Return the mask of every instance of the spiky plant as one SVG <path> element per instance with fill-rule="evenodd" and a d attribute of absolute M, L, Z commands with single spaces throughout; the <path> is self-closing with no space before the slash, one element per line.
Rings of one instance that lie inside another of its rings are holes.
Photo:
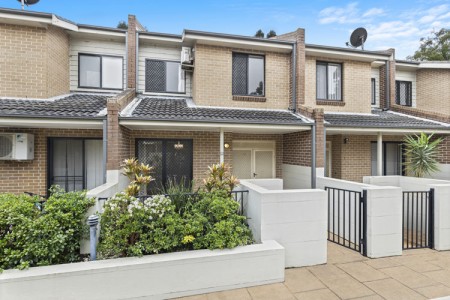
<path fill-rule="evenodd" d="M 130 182 L 129 186 L 125 189 L 125 193 L 129 196 L 136 196 L 140 193 L 141 187 L 146 187 L 150 182 L 155 179 L 149 174 L 152 172 L 153 168 L 148 165 L 141 163 L 135 158 L 125 159 L 122 165 L 123 169 L 122 174 L 129 178 Z"/>
<path fill-rule="evenodd" d="M 415 177 L 422 177 L 430 174 L 439 170 L 437 156 L 438 145 L 442 142 L 442 138 L 433 139 L 433 134 L 428 135 L 424 133 L 419 134 L 421 135 L 405 136 L 404 142 L 406 153 L 407 160 L 406 161 L 406 170 L 410 173 L 414 174 Z"/>

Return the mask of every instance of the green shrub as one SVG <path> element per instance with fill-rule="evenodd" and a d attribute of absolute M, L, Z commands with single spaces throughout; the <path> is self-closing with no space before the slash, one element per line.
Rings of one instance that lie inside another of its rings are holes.
<path fill-rule="evenodd" d="M 46 201 L 43 212 L 39 211 L 34 204 L 40 199 L 26 195 L 0 194 L 0 269 L 17 268 L 21 269 L 29 267 L 72 262 L 80 260 L 80 240 L 84 231 L 86 230 L 85 215 L 87 211 L 94 203 L 94 199 L 87 199 L 85 192 L 76 192 L 64 193 L 59 189 L 53 188 L 51 197 Z"/>

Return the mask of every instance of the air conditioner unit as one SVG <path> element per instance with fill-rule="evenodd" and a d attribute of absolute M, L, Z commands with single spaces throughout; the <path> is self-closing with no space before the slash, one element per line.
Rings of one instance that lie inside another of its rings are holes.
<path fill-rule="evenodd" d="M 34 159 L 34 134 L 18 133 L 0 133 L 0 160 L 30 160 Z"/>
<path fill-rule="evenodd" d="M 181 63 L 184 64 L 192 64 L 193 61 L 192 50 L 190 47 L 182 47 L 181 54 Z"/>

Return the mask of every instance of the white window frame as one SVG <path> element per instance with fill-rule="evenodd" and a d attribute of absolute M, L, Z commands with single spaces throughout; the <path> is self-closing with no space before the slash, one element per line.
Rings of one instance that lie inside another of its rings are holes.
<path fill-rule="evenodd" d="M 123 90 L 124 84 L 124 80 L 123 71 L 124 61 L 123 63 L 124 58 L 122 56 L 106 55 L 99 54 L 85 53 L 80 53 L 82 52 L 78 53 L 78 88 L 87 89 L 94 89 L 115 90 Z M 99 86 L 85 86 L 81 85 L 81 58 L 82 56 L 99 57 L 100 59 L 100 77 Z M 121 59 L 121 74 L 120 78 L 121 86 L 117 88 L 105 87 L 103 87 L 103 59 L 104 57 Z"/>

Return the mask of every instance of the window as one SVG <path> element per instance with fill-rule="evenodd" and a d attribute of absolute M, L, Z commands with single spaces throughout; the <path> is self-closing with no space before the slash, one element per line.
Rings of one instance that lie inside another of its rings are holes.
<path fill-rule="evenodd" d="M 371 105 L 376 105 L 376 80 L 375 78 L 371 78 Z"/>
<path fill-rule="evenodd" d="M 396 81 L 396 104 L 406 106 L 411 106 L 412 104 L 412 82 L 408 81 Z"/>
<path fill-rule="evenodd" d="M 405 148 L 401 142 L 383 142 L 382 147 L 383 154 L 382 155 L 383 158 L 382 171 L 383 176 L 398 175 L 406 176 L 406 172 L 404 164 L 405 164 Z M 377 176 L 377 142 L 371 142 L 371 176 Z"/>
<path fill-rule="evenodd" d="M 187 186 L 191 184 L 193 171 L 193 140 L 179 140 L 157 139 L 139 139 L 136 143 L 136 155 L 140 162 L 154 167 L 152 175 L 155 180 L 148 185 L 148 190 L 142 192 L 150 195 L 155 193 L 163 187 L 166 187 L 168 183 L 172 182 L 179 183 L 183 182 Z"/>
<path fill-rule="evenodd" d="M 164 61 L 160 60 L 146 59 L 145 76 L 145 91 L 148 92 L 173 93 L 185 93 L 185 72 L 181 69 L 181 65 L 179 62 L 171 61 Z"/>
<path fill-rule="evenodd" d="M 322 100 L 329 100 L 342 101 L 342 64 L 337 63 L 317 62 L 316 67 L 316 91 L 317 99 Z"/>
<path fill-rule="evenodd" d="M 49 138 L 48 165 L 48 187 L 54 185 L 58 185 L 66 191 L 80 191 L 86 189 L 92 189 L 104 183 L 103 163 L 103 141 L 99 139 L 65 138 Z"/>
<path fill-rule="evenodd" d="M 264 74 L 265 65 L 264 56 L 238 53 L 233 53 L 232 60 L 232 91 L 233 95 L 242 96 L 264 96 L 265 92 L 265 72 Z"/>
<path fill-rule="evenodd" d="M 79 87 L 84 88 L 114 89 L 123 89 L 123 58 L 121 57 L 86 54 L 79 54 Z"/>

